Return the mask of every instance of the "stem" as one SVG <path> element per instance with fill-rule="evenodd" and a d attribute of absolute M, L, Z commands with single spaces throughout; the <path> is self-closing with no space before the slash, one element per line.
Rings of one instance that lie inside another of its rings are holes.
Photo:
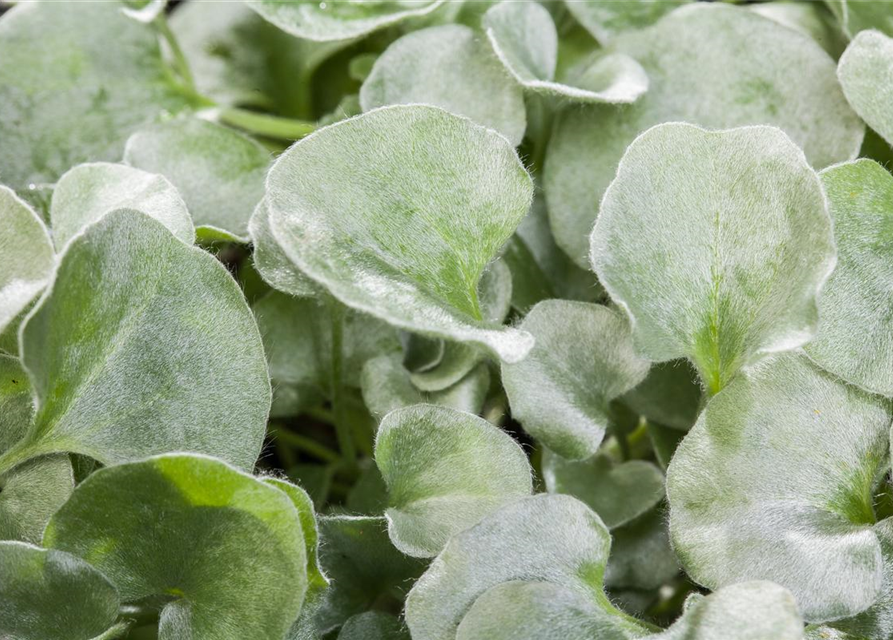
<path fill-rule="evenodd" d="M 346 464 L 351 467 L 355 464 L 357 456 L 356 449 L 351 428 L 345 412 L 347 399 L 343 381 L 344 306 L 339 302 L 329 295 L 328 301 L 332 326 L 331 353 L 332 368 L 331 373 L 332 404 L 334 416 L 334 424 L 340 450 Z"/>
<path fill-rule="evenodd" d="M 154 23 L 159 32 L 169 47 L 173 57 L 174 67 L 177 73 L 185 84 L 192 92 L 196 92 L 194 78 L 185 55 L 176 37 L 171 30 L 167 21 L 165 13 L 161 12 L 156 18 Z"/>
<path fill-rule="evenodd" d="M 239 128 L 256 135 L 285 140 L 296 140 L 302 138 L 311 133 L 316 129 L 315 123 L 276 116 L 247 110 L 235 107 L 221 107 L 217 113 L 217 119 L 221 122 Z"/>
<path fill-rule="evenodd" d="M 323 407 L 310 407 L 303 411 L 304 414 L 326 424 L 334 424 L 334 415 L 332 411 Z"/>
<path fill-rule="evenodd" d="M 282 429 L 276 428 L 275 434 L 276 438 L 290 445 L 299 450 L 304 451 L 326 462 L 335 462 L 341 459 L 339 455 L 321 443 L 313 439 L 286 429 Z"/>

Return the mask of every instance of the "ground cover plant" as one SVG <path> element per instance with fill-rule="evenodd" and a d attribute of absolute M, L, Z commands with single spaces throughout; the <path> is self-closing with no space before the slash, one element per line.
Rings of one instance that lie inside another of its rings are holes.
<path fill-rule="evenodd" d="M 0 21 L 0 640 L 876 640 L 893 639 L 893 495 L 890 454 L 893 378 L 893 4 L 887 0 L 689 2 L 685 0 L 403 1 L 303 0 L 45 2 L 5 5 Z"/>

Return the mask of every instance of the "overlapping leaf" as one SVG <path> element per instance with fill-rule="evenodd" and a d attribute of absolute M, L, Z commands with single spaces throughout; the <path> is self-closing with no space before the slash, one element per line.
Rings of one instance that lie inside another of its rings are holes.
<path fill-rule="evenodd" d="M 893 110 L 890 105 L 893 97 L 893 39 L 875 30 L 860 32 L 841 57 L 838 72 L 843 91 L 853 108 L 867 124 L 885 139 L 889 145 L 893 145 Z"/>
<path fill-rule="evenodd" d="M 627 31 L 644 28 L 659 20 L 663 15 L 684 4 L 690 0 L 604 0 L 597 2 L 579 2 L 572 0 L 566 0 L 565 5 L 574 17 L 603 45 L 610 43 L 617 35 Z"/>

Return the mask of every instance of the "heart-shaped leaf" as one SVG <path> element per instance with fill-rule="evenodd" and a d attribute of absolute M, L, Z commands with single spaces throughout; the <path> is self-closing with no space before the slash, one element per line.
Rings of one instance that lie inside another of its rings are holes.
<path fill-rule="evenodd" d="M 2 261 L 0 272 L 0 332 L 12 324 L 46 285 L 52 273 L 55 263 L 55 257 L 51 240 L 45 225 L 37 214 L 9 188 L 0 185 L 0 226 L 3 230 L 0 240 L 0 254 Z"/>
<path fill-rule="evenodd" d="M 274 163 L 267 180 L 267 199 L 273 236 L 298 269 L 326 287 L 342 302 L 400 327 L 489 348 L 505 360 L 516 361 L 529 351 L 532 340 L 527 333 L 486 322 L 482 317 L 476 287 L 485 267 L 509 238 L 528 208 L 532 194 L 532 182 L 509 143 L 501 135 L 441 110 L 426 106 L 398 106 L 379 109 L 325 128 L 295 144 Z"/>
<path fill-rule="evenodd" d="M 565 5 L 569 11 L 586 30 L 603 45 L 607 45 L 620 33 L 644 28 L 656 22 L 665 14 L 691 0 L 603 0 L 596 2 L 579 2 L 572 0 L 565 0 Z"/>
<path fill-rule="evenodd" d="M 191 245 L 195 240 L 195 230 L 187 207 L 176 188 L 163 176 L 151 173 L 125 165 L 101 162 L 82 164 L 71 169 L 60 178 L 54 189 L 49 213 L 55 247 L 60 251 L 75 234 L 113 210 L 125 208 L 137 210 L 156 219 L 184 242 Z"/>
<path fill-rule="evenodd" d="M 621 36 L 614 49 L 640 61 L 649 77 L 649 91 L 633 105 L 620 109 L 597 105 L 564 109 L 559 117 L 546 154 L 544 185 L 552 228 L 558 245 L 585 268 L 588 245 L 586 240 L 599 213 L 598 205 L 617 171 L 618 164 L 631 142 L 649 127 L 665 122 L 689 122 L 713 129 L 759 124 L 779 126 L 804 150 L 808 162 L 817 169 L 856 157 L 865 127 L 846 102 L 836 78 L 834 63 L 815 41 L 769 19 L 742 8 L 721 3 L 698 3 L 676 9 L 651 28 Z"/>
<path fill-rule="evenodd" d="M 886 466 L 891 415 L 889 401 L 868 395 L 819 370 L 800 354 L 782 354 L 748 369 L 708 403 L 699 420 L 680 445 L 670 465 L 667 478 L 671 534 L 676 553 L 691 578 L 711 589 L 748 579 L 770 579 L 792 591 L 807 621 L 833 620 L 853 615 L 869 607 L 879 594 L 882 572 L 881 547 L 874 532 L 873 485 L 879 471 Z"/>
<path fill-rule="evenodd" d="M 187 204 L 200 236 L 216 239 L 248 241 L 248 221 L 263 196 L 264 178 L 271 159 L 268 151 L 256 141 L 226 127 L 195 118 L 181 118 L 156 124 L 135 133 L 128 139 L 124 154 L 125 162 L 135 167 L 165 176 L 178 188 Z"/>
<path fill-rule="evenodd" d="M 636 387 L 624 395 L 621 400 L 627 406 L 651 422 L 687 432 L 697 419 L 703 400 L 703 390 L 699 382 L 697 373 L 686 359 L 655 364 L 652 366 L 646 378 Z"/>
<path fill-rule="evenodd" d="M 375 444 L 375 460 L 388 488 L 389 506 L 386 512 L 389 534 L 395 546 L 409 556 L 430 557 L 436 555 L 453 535 L 472 526 L 504 504 L 530 494 L 532 490 L 531 470 L 525 453 L 512 438 L 485 420 L 473 415 L 434 405 L 418 405 L 390 412 L 382 421 Z"/>
<path fill-rule="evenodd" d="M 3 181 L 18 190 L 53 182 L 69 168 L 84 161 L 119 160 L 126 137 L 139 126 L 156 118 L 163 110 L 174 112 L 188 106 L 185 97 L 176 89 L 163 62 L 154 29 L 123 14 L 119 3 L 56 4 L 29 3 L 14 7 L 0 18 L 0 141 L 0 175 Z"/>
<path fill-rule="evenodd" d="M 0 637 L 11 640 L 94 640 L 113 626 L 118 614 L 119 601 L 116 589 L 103 575 L 85 562 L 64 552 L 42 549 L 25 543 L 2 541 L 0 545 L 0 596 Z"/>
<path fill-rule="evenodd" d="M 653 463 L 641 460 L 633 460 L 618 464 L 607 455 L 600 453 L 585 461 L 571 461 L 547 450 L 543 453 L 542 473 L 548 492 L 568 494 L 580 499 L 596 512 L 609 529 L 621 526 L 644 514 L 660 502 L 664 496 L 664 476 Z"/>
<path fill-rule="evenodd" d="M 628 324 L 621 314 L 607 307 L 571 301 L 552 300 L 538 303 L 523 320 L 521 328 L 531 333 L 537 342 L 526 359 L 514 364 L 504 364 L 502 368 L 503 381 L 513 414 L 526 430 L 552 450 L 569 459 L 584 459 L 593 455 L 602 441 L 610 419 L 609 402 L 641 383 L 648 371 L 649 363 L 635 354 Z"/>
<path fill-rule="evenodd" d="M 890 247 L 893 240 L 893 176 L 872 160 L 862 159 L 854 162 L 834 166 L 820 173 L 833 221 L 838 251 L 838 264 L 819 296 L 819 328 L 816 337 L 805 348 L 807 354 L 825 369 L 850 382 L 870 391 L 893 397 L 893 335 L 888 320 L 892 309 L 889 292 L 893 283 L 893 269 L 889 264 Z"/>
<path fill-rule="evenodd" d="M 640 64 L 625 54 L 610 54 L 600 58 L 582 74 L 586 78 L 585 86 L 575 86 L 554 81 L 559 49 L 557 30 L 548 9 L 537 3 L 503 1 L 492 7 L 484 16 L 482 23 L 494 52 L 518 83 L 527 90 L 581 102 L 606 103 L 632 103 L 648 89 L 648 78 Z"/>
<path fill-rule="evenodd" d="M 840 60 L 838 72 L 841 85 L 848 101 L 863 120 L 889 143 L 893 146 L 893 110 L 890 105 L 893 100 L 893 38 L 873 30 L 859 33 L 846 50 Z"/>
<path fill-rule="evenodd" d="M 299 515 L 287 494 L 214 458 L 184 454 L 170 454 L 98 470 L 79 485 L 68 502 L 54 516 L 45 532 L 44 545 L 80 556 L 104 573 L 117 588 L 123 601 L 134 602 L 153 597 L 163 597 L 158 636 L 160 640 L 191 638 L 281 640 L 300 609 L 307 586 L 307 560 Z"/>
<path fill-rule="evenodd" d="M 522 92 L 483 39 L 471 29 L 462 25 L 442 25 L 413 32 L 397 40 L 376 61 L 360 92 L 360 100 L 364 111 L 393 104 L 430 104 L 462 116 L 500 132 L 516 147 L 521 142 L 526 126 L 526 114 Z"/>
<path fill-rule="evenodd" d="M 108 214 L 70 242 L 58 265 L 52 286 L 25 322 L 21 334 L 23 364 L 29 373 L 37 400 L 35 422 L 27 436 L 0 458 L 0 468 L 7 469 L 34 456 L 54 452 L 77 452 L 108 464 L 173 450 L 185 450 L 216 455 L 241 467 L 252 469 L 262 444 L 270 400 L 269 380 L 261 341 L 253 318 L 235 282 L 213 255 L 179 241 L 159 222 L 139 212 L 123 210 Z"/>
<path fill-rule="evenodd" d="M 648 130 L 630 146 L 606 195 L 591 240 L 592 266 L 614 301 L 630 314 L 636 346 L 644 355 L 659 362 L 685 356 L 693 362 L 710 393 L 718 393 L 742 366 L 766 353 L 794 348 L 811 339 L 817 325 L 816 296 L 835 264 L 836 252 L 821 183 L 797 146 L 781 130 L 770 127 L 750 127 L 714 132 L 685 124 L 663 124 Z M 666 163 L 667 156 L 685 156 L 686 163 Z"/>

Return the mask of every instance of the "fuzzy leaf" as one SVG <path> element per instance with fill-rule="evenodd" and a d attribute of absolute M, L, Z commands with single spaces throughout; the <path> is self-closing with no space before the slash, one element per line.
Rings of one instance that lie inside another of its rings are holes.
<path fill-rule="evenodd" d="M 653 27 L 624 35 L 614 47 L 640 61 L 649 77 L 649 90 L 637 103 L 621 109 L 602 106 L 572 107 L 561 112 L 546 154 L 544 184 L 552 228 L 558 245 L 582 266 L 586 266 L 587 239 L 599 210 L 599 205 L 625 151 L 638 135 L 653 125 L 668 122 L 691 122 L 714 130 L 761 123 L 781 127 L 803 151 L 810 165 L 820 168 L 855 157 L 863 140 L 864 126 L 846 102 L 836 78 L 834 63 L 813 39 L 745 9 L 720 3 L 695 3 L 670 13 Z"/>
<path fill-rule="evenodd" d="M 67 172 L 60 178 L 53 192 L 49 214 L 53 233 L 53 240 L 57 250 L 61 250 L 71 238 L 90 224 L 116 209 L 135 209 L 158 220 L 183 242 L 192 245 L 195 240 L 195 232 L 190 214 L 185 203 L 177 190 L 165 177 L 121 164 L 105 163 L 80 164 Z"/>
<path fill-rule="evenodd" d="M 298 269 L 294 265 L 274 238 L 269 221 L 269 211 L 265 200 L 260 200 L 249 221 L 248 230 L 254 249 L 252 257 L 254 265 L 264 282 L 273 288 L 298 297 L 309 297 L 317 295 L 319 291 L 318 286 Z"/>
<path fill-rule="evenodd" d="M 585 73 L 585 86 L 575 86 L 554 81 L 558 55 L 558 34 L 551 16 L 543 5 L 530 2 L 514 2 L 504 1 L 490 8 L 484 16 L 482 23 L 494 52 L 518 83 L 527 90 L 581 102 L 606 103 L 632 103 L 647 90 L 648 79 L 641 65 L 625 54 L 612 54 L 599 58 Z"/>
<path fill-rule="evenodd" d="M 626 31 L 642 29 L 656 22 L 665 14 L 690 1 L 691 0 L 600 0 L 593 2 L 579 2 L 575 0 L 565 0 L 565 6 L 578 22 L 597 40 L 603 45 L 608 45 L 617 35 Z"/>
<path fill-rule="evenodd" d="M 297 512 L 301 526 L 307 562 L 308 589 L 322 589 L 328 585 L 328 581 L 320 569 L 318 556 L 319 536 L 318 524 L 312 500 L 307 492 L 302 488 L 284 480 L 270 477 L 261 479 L 265 483 L 278 489 L 288 496 Z"/>
<path fill-rule="evenodd" d="M 605 574 L 605 583 L 611 589 L 628 588 L 651 590 L 656 589 L 679 573 L 679 564 L 671 547 L 666 520 L 660 508 L 654 508 L 632 521 L 612 531 L 612 548 Z"/>
<path fill-rule="evenodd" d="M 591 240 L 592 266 L 614 301 L 630 314 L 636 346 L 645 356 L 660 362 L 685 356 L 694 363 L 711 394 L 721 390 L 742 366 L 770 352 L 793 349 L 813 337 L 817 325 L 816 296 L 835 264 L 835 247 L 821 183 L 799 149 L 781 130 L 770 127 L 750 127 L 714 132 L 685 124 L 664 124 L 651 129 L 631 144 L 605 197 Z M 686 163 L 666 163 L 666 157 L 685 156 Z"/>
<path fill-rule="evenodd" d="M 395 104 L 429 104 L 466 117 L 501 133 L 516 147 L 521 142 L 526 126 L 526 115 L 522 92 L 490 49 L 489 45 L 471 29 L 462 25 L 442 25 L 413 32 L 397 40 L 376 61 L 360 92 L 360 102 L 364 111 Z"/>
<path fill-rule="evenodd" d="M 541 302 L 532 309 L 521 324 L 521 328 L 531 333 L 537 342 L 527 358 L 517 364 L 504 364 L 502 368 L 503 381 L 513 414 L 526 430 L 552 450 L 569 459 L 584 459 L 594 454 L 603 439 L 610 417 L 608 406 L 611 401 L 634 387 L 645 378 L 650 364 L 637 356 L 633 350 L 629 327 L 621 314 L 603 306 L 577 302 L 553 300 Z"/>
<path fill-rule="evenodd" d="M 200 236 L 248 241 L 248 221 L 263 196 L 264 178 L 271 159 L 269 152 L 257 142 L 229 128 L 196 118 L 182 118 L 157 124 L 137 132 L 128 139 L 124 154 L 125 162 L 135 167 L 165 176 L 179 189 L 188 206 Z"/>
<path fill-rule="evenodd" d="M 3 262 L 0 271 L 0 332 L 12 324 L 46 285 L 52 273 L 55 263 L 53 247 L 49 234 L 43 222 L 30 206 L 21 199 L 9 188 L 0 185 L 0 258 Z"/>
<path fill-rule="evenodd" d="M 0 18 L 0 141 L 0 180 L 20 191 L 32 184 L 54 183 L 68 168 L 86 161 L 119 160 L 126 137 L 139 126 L 156 118 L 163 110 L 176 111 L 185 107 L 188 101 L 175 90 L 160 53 L 157 37 L 152 28 L 123 15 L 120 3 L 26 3 L 14 7 Z"/>
<path fill-rule="evenodd" d="M 274 163 L 266 183 L 272 233 L 296 268 L 327 287 L 335 297 L 351 307 L 371 313 L 399 327 L 490 348 L 505 360 L 514 361 L 525 356 L 533 341 L 528 334 L 483 320 L 476 290 L 482 272 L 526 213 L 532 194 L 532 181 L 508 143 L 498 134 L 436 108 L 424 106 L 386 107 L 327 127 L 295 144 Z"/>
<path fill-rule="evenodd" d="M 184 245 L 156 220 L 135 211 L 121 210 L 107 215 L 69 243 L 47 293 L 25 322 L 21 335 L 24 365 L 29 372 L 37 400 L 35 423 L 28 435 L 0 459 L 0 466 L 9 466 L 40 454 L 64 451 L 80 453 L 109 464 L 173 450 L 185 450 L 217 455 L 243 468 L 252 469 L 262 443 L 270 401 L 269 381 L 261 341 L 253 318 L 235 282 L 215 258 L 200 249 Z"/>
<path fill-rule="evenodd" d="M 532 493 L 531 470 L 525 453 L 511 437 L 485 420 L 474 415 L 432 405 L 417 405 L 391 412 L 382 421 L 375 443 L 375 459 L 389 491 L 388 532 L 395 546 L 406 554 L 417 557 L 431 557 L 440 552 L 451 536 L 472 526 L 504 504 Z"/>
<path fill-rule="evenodd" d="M 11 640 L 92 640 L 113 626 L 117 616 L 119 603 L 117 591 L 102 574 L 85 562 L 64 552 L 42 549 L 25 543 L 2 541 L 0 545 L 0 598 L 0 637 Z"/>
<path fill-rule="evenodd" d="M 683 431 L 688 431 L 697 419 L 703 400 L 703 391 L 699 382 L 697 373 L 686 359 L 655 364 L 651 368 L 647 377 L 637 386 L 622 397 L 622 402 L 634 411 L 645 417 L 648 421 Z"/>
<path fill-rule="evenodd" d="M 670 504 L 670 530 L 676 553 L 692 579 L 712 589 L 751 578 L 771 580 L 791 590 L 808 621 L 826 621 L 851 616 L 869 607 L 879 594 L 882 572 L 881 547 L 873 530 L 873 481 L 886 462 L 891 416 L 889 402 L 860 391 L 817 369 L 798 353 L 778 355 L 747 370 L 711 401 L 677 450 L 668 470 L 667 487 Z"/>
<path fill-rule="evenodd" d="M 280 640 L 298 614 L 307 586 L 307 560 L 299 515 L 287 494 L 210 457 L 185 454 L 171 454 L 97 470 L 77 487 L 70 500 L 55 514 L 43 536 L 46 547 L 63 550 L 87 560 L 111 580 L 125 602 L 162 596 L 169 598 L 160 613 L 158 640 L 193 638 Z"/>
<path fill-rule="evenodd" d="M 338 640 L 410 640 L 409 634 L 398 618 L 388 614 L 376 611 L 370 611 L 352 617 L 345 623 L 337 636 Z"/>
<path fill-rule="evenodd" d="M 838 74 L 843 91 L 852 107 L 866 123 L 886 140 L 888 144 L 893 145 L 893 109 L 890 104 L 893 100 L 893 38 L 873 30 L 859 33 L 846 50 L 840 60 Z"/>
<path fill-rule="evenodd" d="M 833 15 L 824 4 L 817 2 L 799 2 L 795 0 L 781 0 L 776 2 L 747 5 L 748 9 L 807 35 L 812 38 L 825 49 L 832 58 L 838 59 L 848 44 L 848 40 L 839 27 Z"/>

